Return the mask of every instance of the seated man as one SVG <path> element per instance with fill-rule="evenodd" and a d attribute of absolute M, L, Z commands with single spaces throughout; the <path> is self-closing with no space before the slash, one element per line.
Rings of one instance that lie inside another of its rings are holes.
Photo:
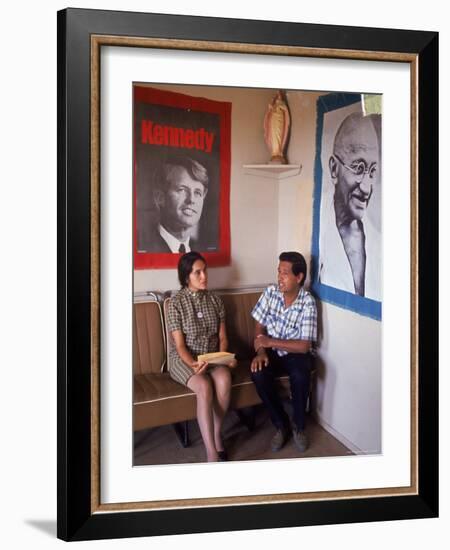
<path fill-rule="evenodd" d="M 256 355 L 251 364 L 252 378 L 261 399 L 268 408 L 271 420 L 277 430 L 271 442 L 271 450 L 275 452 L 280 450 L 287 440 L 291 432 L 289 418 L 283 407 L 275 385 L 275 377 L 285 371 L 289 376 L 293 410 L 293 435 L 295 444 L 302 453 L 308 448 L 308 442 L 305 432 L 305 412 L 310 383 L 311 355 L 311 346 L 317 335 L 317 312 L 314 297 L 303 288 L 307 273 L 306 261 L 299 252 L 284 252 L 279 256 L 278 277 L 278 286 L 274 285 L 269 286 L 260 297 L 252 312 L 252 316 L 256 320 L 255 337 L 254 343 Z"/>

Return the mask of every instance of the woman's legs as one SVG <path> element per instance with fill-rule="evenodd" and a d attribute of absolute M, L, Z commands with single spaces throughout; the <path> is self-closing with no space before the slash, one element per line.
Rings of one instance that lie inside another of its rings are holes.
<path fill-rule="evenodd" d="M 205 444 L 207 455 L 207 460 L 210 462 L 218 460 L 217 452 L 224 450 L 221 434 L 222 423 L 229 406 L 231 385 L 231 374 L 228 367 L 217 367 L 211 371 L 210 376 L 202 374 L 198 375 L 193 375 L 188 381 L 187 385 L 196 394 L 197 402 L 197 418 L 204 444 Z"/>
<path fill-rule="evenodd" d="M 197 403 L 197 418 L 201 433 L 206 449 L 208 462 L 213 462 L 218 460 L 217 450 L 215 445 L 214 434 L 213 405 L 214 394 L 211 380 L 208 375 L 201 374 L 194 375 L 188 380 L 187 385 L 196 395 Z"/>
<path fill-rule="evenodd" d="M 228 409 L 230 401 L 231 383 L 231 376 L 230 369 L 224 366 L 215 368 L 210 374 L 213 381 L 215 392 L 215 398 L 213 401 L 214 436 L 215 447 L 217 451 L 223 451 L 224 449 L 221 433 L 222 426 L 224 417 Z"/>

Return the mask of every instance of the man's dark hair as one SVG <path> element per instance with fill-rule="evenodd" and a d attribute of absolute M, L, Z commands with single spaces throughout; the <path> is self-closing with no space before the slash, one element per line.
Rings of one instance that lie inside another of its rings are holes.
<path fill-rule="evenodd" d="M 187 253 L 180 257 L 178 264 L 178 277 L 181 287 L 184 288 L 188 286 L 189 276 L 192 271 L 193 265 L 197 260 L 201 260 L 207 265 L 205 258 L 199 253 L 194 251 L 192 251 Z"/>
<path fill-rule="evenodd" d="M 303 286 L 307 276 L 307 265 L 305 259 L 303 255 L 299 253 L 294 251 L 288 252 L 282 252 L 279 257 L 279 261 L 291 262 L 292 266 L 292 271 L 295 276 L 299 275 L 301 273 L 305 274 L 301 282 L 300 286 Z"/>
<path fill-rule="evenodd" d="M 190 157 L 183 155 L 170 155 L 163 160 L 156 168 L 154 180 L 155 188 L 163 191 L 164 193 L 167 189 L 167 184 L 171 182 L 174 173 L 176 173 L 180 168 L 184 168 L 191 178 L 203 184 L 205 191 L 205 195 L 208 189 L 209 179 L 207 169 L 197 161 Z"/>

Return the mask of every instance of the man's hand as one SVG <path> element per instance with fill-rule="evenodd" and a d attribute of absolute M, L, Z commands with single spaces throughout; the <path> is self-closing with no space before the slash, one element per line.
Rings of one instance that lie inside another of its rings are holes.
<path fill-rule="evenodd" d="M 256 372 L 261 370 L 265 367 L 267 367 L 269 363 L 269 359 L 267 354 L 263 348 L 260 349 L 257 354 L 252 361 L 251 366 L 250 365 L 251 372 Z"/>
<path fill-rule="evenodd" d="M 192 364 L 192 368 L 194 371 L 196 375 L 205 373 L 209 365 L 209 363 L 204 361 L 197 361 Z"/>
<path fill-rule="evenodd" d="M 272 343 L 271 338 L 266 335 L 260 334 L 254 339 L 254 347 L 257 352 L 259 348 L 263 348 L 272 347 Z"/>

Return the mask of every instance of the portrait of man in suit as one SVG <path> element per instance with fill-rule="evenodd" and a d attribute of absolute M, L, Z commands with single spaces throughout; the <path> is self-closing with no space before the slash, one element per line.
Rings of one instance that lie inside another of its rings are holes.
<path fill-rule="evenodd" d="M 143 228 L 140 248 L 148 252 L 163 253 L 183 253 L 202 248 L 199 223 L 202 215 L 205 200 L 208 190 L 209 180 L 206 168 L 197 161 L 186 155 L 168 157 L 158 165 L 154 173 L 153 190 L 153 199 L 157 214 L 147 228 Z"/>
<path fill-rule="evenodd" d="M 133 167 L 134 203 L 133 207 L 134 237 L 134 269 L 175 268 L 180 254 L 196 251 L 206 255 L 210 266 L 228 265 L 230 261 L 230 222 L 229 217 L 231 104 L 154 88 L 144 85 L 135 85 L 134 90 L 134 130 Z"/>

